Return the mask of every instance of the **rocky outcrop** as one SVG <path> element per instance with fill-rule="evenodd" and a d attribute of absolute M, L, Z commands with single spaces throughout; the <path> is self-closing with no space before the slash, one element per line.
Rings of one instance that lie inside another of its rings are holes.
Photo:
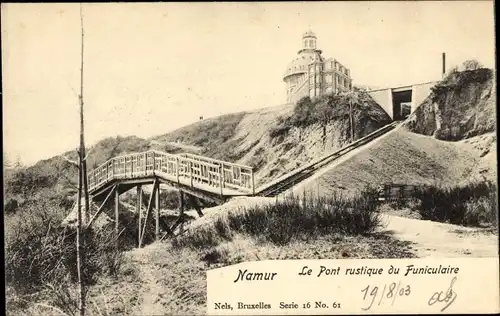
<path fill-rule="evenodd" d="M 456 141 L 495 131 L 496 127 L 496 89 L 493 78 L 495 73 L 490 69 L 482 69 L 472 70 L 452 73 L 434 87 L 428 98 L 409 117 L 406 125 L 409 130 L 416 133 L 427 135 L 432 135 L 436 138 L 441 140 Z"/>

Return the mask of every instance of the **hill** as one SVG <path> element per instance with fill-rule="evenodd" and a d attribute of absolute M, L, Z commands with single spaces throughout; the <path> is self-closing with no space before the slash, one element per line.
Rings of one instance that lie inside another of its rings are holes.
<path fill-rule="evenodd" d="M 353 130 L 355 139 L 366 135 L 390 122 L 389 116 L 364 91 L 357 91 L 351 95 L 322 97 L 314 100 L 305 98 L 295 106 L 286 106 L 270 107 L 249 112 L 239 112 L 199 121 L 166 134 L 145 139 L 134 136 L 107 138 L 88 149 L 88 166 L 90 170 L 111 158 L 120 155 L 154 149 L 175 153 L 187 151 L 229 161 L 253 166 L 256 171 L 256 186 L 268 182 L 312 160 L 338 149 L 350 141 L 349 104 L 352 99 Z M 60 155 L 40 161 L 33 166 L 18 171 L 6 178 L 6 196 L 17 200 L 34 199 L 40 196 L 54 195 L 67 207 L 71 206 L 72 200 L 67 197 L 74 195 L 77 184 L 77 170 L 63 156 L 73 160 L 77 158 L 75 152 L 67 152 Z"/>
<path fill-rule="evenodd" d="M 389 123 L 391 119 L 375 101 L 365 92 L 357 90 L 350 95 L 326 96 L 312 100 L 307 97 L 301 100 L 294 106 L 286 106 L 270 107 L 250 112 L 237 113 L 195 123 L 154 139 L 159 142 L 180 142 L 184 144 L 204 147 L 202 154 L 215 158 L 253 166 L 256 171 L 256 185 L 264 184 L 304 164 L 336 150 L 351 141 L 349 118 L 349 104 L 352 99 L 352 108 L 354 139 L 360 138 Z"/>

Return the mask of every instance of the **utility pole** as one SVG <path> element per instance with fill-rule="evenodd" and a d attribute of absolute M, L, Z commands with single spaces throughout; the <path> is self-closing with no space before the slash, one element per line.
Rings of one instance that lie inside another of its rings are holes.
<path fill-rule="evenodd" d="M 82 197 L 82 189 L 83 171 L 81 167 L 81 160 L 82 158 L 80 150 L 77 150 L 78 154 L 78 160 L 79 164 L 78 173 L 79 180 L 77 200 L 77 232 L 76 236 L 77 250 L 77 271 L 78 277 L 79 297 L 79 301 L 78 308 L 80 316 L 85 316 L 85 304 L 84 300 L 85 296 L 84 291 L 84 284 L 82 272 L 82 267 L 83 263 L 82 260 L 83 256 L 82 241 L 82 207 L 81 203 Z"/>
<path fill-rule="evenodd" d="M 353 127 L 352 110 L 352 104 L 354 95 L 352 90 L 349 94 L 349 118 L 350 128 L 351 144 L 354 140 L 354 131 Z"/>
<path fill-rule="evenodd" d="M 80 123 L 81 127 L 80 138 L 80 149 L 82 157 L 81 164 L 82 162 L 83 182 L 83 186 L 85 198 L 85 207 L 86 223 L 88 223 L 90 216 L 90 206 L 88 190 L 87 166 L 86 159 L 86 153 L 84 139 L 84 117 L 83 84 L 83 67 L 84 63 L 83 59 L 84 53 L 84 29 L 83 20 L 82 3 L 80 6 L 81 28 L 81 75 L 80 94 L 79 98 L 80 104 Z"/>
<path fill-rule="evenodd" d="M 80 107 L 80 144 L 78 152 L 79 174 L 78 204 L 77 227 L 77 267 L 78 275 L 79 297 L 79 301 L 78 308 L 80 316 L 85 316 L 85 296 L 84 281 L 82 273 L 83 259 L 84 258 L 82 246 L 84 242 L 82 237 L 82 221 L 81 206 L 82 192 L 85 198 L 85 215 L 88 223 L 89 213 L 89 201 L 87 180 L 86 167 L 86 161 L 84 138 L 83 93 L 83 63 L 84 41 L 83 15 L 82 10 L 82 4 L 80 4 L 81 30 L 81 74 L 80 95 L 78 96 Z"/>

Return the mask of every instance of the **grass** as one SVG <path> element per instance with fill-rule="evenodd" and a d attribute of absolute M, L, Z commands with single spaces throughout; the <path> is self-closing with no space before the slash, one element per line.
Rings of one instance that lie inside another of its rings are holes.
<path fill-rule="evenodd" d="M 134 302 L 125 307 L 120 303 L 115 307 L 127 315 L 143 314 L 196 315 L 205 313 L 206 303 L 206 270 L 247 261 L 263 260 L 357 258 L 410 258 L 415 256 L 409 242 L 398 241 L 390 235 L 376 231 L 383 224 L 371 201 L 373 192 L 369 192 L 365 196 L 350 200 L 337 196 L 326 199 L 309 196 L 297 197 L 289 197 L 283 200 L 278 200 L 268 205 L 258 205 L 227 213 L 225 217 L 217 217 L 194 230 L 189 230 L 183 235 L 164 243 L 155 243 L 145 248 L 132 251 L 126 266 L 134 266 L 141 270 L 140 280 L 122 287 L 114 286 L 106 293 L 110 300 L 114 297 L 124 297 L 125 303 L 128 298 L 135 297 Z"/>
<path fill-rule="evenodd" d="M 381 225 L 380 217 L 371 201 L 373 193 L 353 199 L 346 199 L 336 195 L 328 199 L 309 196 L 291 197 L 276 201 L 269 205 L 253 206 L 208 222 L 197 229 L 165 243 L 155 243 L 147 247 L 125 253 L 118 274 L 101 273 L 88 291 L 88 305 L 89 315 L 105 315 L 170 314 L 175 315 L 204 314 L 206 306 L 206 269 L 229 265 L 245 261 L 276 259 L 377 258 L 398 258 L 414 256 L 409 243 L 395 240 L 392 236 L 376 232 Z M 67 280 L 51 291 L 39 291 L 36 297 L 14 294 L 8 295 L 8 304 L 12 315 L 31 315 L 56 313 L 53 308 L 59 309 L 68 315 L 72 315 L 75 307 L 76 289 L 71 281 Z"/>
<path fill-rule="evenodd" d="M 486 181 L 467 184 L 462 186 L 448 187 L 429 186 L 420 189 L 413 195 L 422 202 L 417 208 L 423 219 L 425 219 L 467 226 L 476 226 L 489 225 L 498 226 L 498 213 L 496 192 L 498 187 L 492 182 Z"/>
<path fill-rule="evenodd" d="M 25 205 L 14 214 L 5 217 L 5 277 L 7 287 L 10 291 L 9 301 L 13 314 L 19 314 L 26 309 L 26 300 L 34 303 L 52 306 L 44 308 L 43 313 L 47 313 L 46 309 L 58 309 L 67 314 L 72 314 L 76 307 L 76 295 L 74 290 L 77 279 L 76 260 L 76 231 L 70 227 L 60 227 L 66 211 L 52 201 L 39 200 Z M 85 241 L 83 245 L 84 259 L 83 279 L 86 285 L 96 284 L 102 276 L 118 276 L 123 261 L 122 252 L 115 247 L 115 238 L 113 232 L 108 230 L 88 230 L 82 235 Z"/>
<path fill-rule="evenodd" d="M 226 217 L 217 219 L 209 225 L 202 227 L 180 239 L 174 240 L 174 245 L 178 247 L 190 247 L 196 249 L 215 246 L 224 241 L 230 240 L 234 234 L 242 234 L 263 242 L 269 242 L 276 245 L 282 246 L 298 240 L 302 241 L 313 240 L 321 236 L 336 233 L 347 235 L 364 235 L 372 233 L 380 224 L 379 214 L 375 212 L 376 206 L 370 196 L 365 194 L 353 199 L 345 199 L 336 195 L 326 198 L 317 198 L 305 195 L 301 197 L 290 196 L 282 200 L 277 199 L 275 203 L 268 205 L 258 205 L 248 209 L 244 209 L 236 213 L 231 213 Z"/>

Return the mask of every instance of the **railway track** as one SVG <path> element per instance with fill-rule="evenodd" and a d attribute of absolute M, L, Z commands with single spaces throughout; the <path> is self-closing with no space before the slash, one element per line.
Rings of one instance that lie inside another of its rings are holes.
<path fill-rule="evenodd" d="M 309 177 L 318 170 L 349 152 L 363 145 L 368 143 L 394 129 L 400 122 L 396 121 L 381 128 L 347 145 L 335 152 L 310 163 L 285 175 L 257 190 L 256 196 L 273 197 L 285 191 Z"/>

